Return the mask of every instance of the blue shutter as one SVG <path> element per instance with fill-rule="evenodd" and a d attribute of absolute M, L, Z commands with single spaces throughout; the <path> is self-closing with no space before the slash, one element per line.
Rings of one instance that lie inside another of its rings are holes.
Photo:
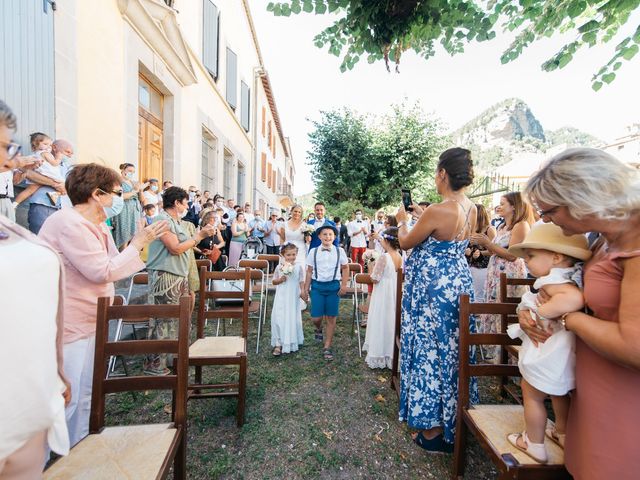
<path fill-rule="evenodd" d="M 210 0 L 203 0 L 203 64 L 215 80 L 218 75 L 218 58 L 219 28 L 219 14 L 217 6 Z"/>
<path fill-rule="evenodd" d="M 241 81 L 241 124 L 247 133 L 250 129 L 250 90 L 247 84 L 243 81 Z"/>
<path fill-rule="evenodd" d="M 6 102 L 18 118 L 18 129 L 14 138 L 21 143 L 26 154 L 30 151 L 29 133 L 40 130 L 55 139 L 54 78 L 54 12 L 47 1 L 0 0 L 0 45 L 2 49 L 0 56 L 0 99 Z"/>
<path fill-rule="evenodd" d="M 226 100 L 234 111 L 237 106 L 237 55 L 227 47 L 227 59 L 226 82 Z"/>

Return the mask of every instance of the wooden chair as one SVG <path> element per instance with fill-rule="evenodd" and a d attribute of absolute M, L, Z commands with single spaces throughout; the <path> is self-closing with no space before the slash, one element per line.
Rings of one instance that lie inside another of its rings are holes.
<path fill-rule="evenodd" d="M 404 281 L 404 274 L 402 271 L 402 267 L 397 269 L 398 275 L 398 280 L 396 284 L 396 321 L 395 338 L 393 342 L 393 359 L 391 363 L 391 388 L 393 388 L 400 399 L 400 372 L 399 368 L 400 358 L 400 337 L 402 321 L 402 285 Z"/>
<path fill-rule="evenodd" d="M 362 357 L 362 346 L 361 335 L 359 326 L 362 324 L 361 309 L 365 304 L 365 295 L 362 288 L 358 286 L 373 285 L 374 283 L 369 274 L 359 273 L 354 276 L 354 280 L 356 288 L 355 299 L 355 316 L 356 314 L 355 322 L 358 328 L 357 329 L 359 357 Z"/>
<path fill-rule="evenodd" d="M 454 478 L 459 479 L 463 478 L 465 466 L 465 452 L 467 429 L 471 432 L 496 466 L 499 472 L 498 479 L 571 479 L 564 466 L 564 454 L 562 448 L 546 438 L 545 442 L 549 456 L 549 463 L 545 465 L 538 463 L 509 443 L 506 435 L 524 431 L 524 415 L 522 405 L 470 405 L 470 378 L 488 376 L 519 376 L 518 366 L 505 364 L 474 364 L 470 351 L 471 346 L 490 345 L 513 345 L 520 341 L 509 338 L 506 333 L 486 334 L 470 334 L 470 316 L 481 314 L 510 315 L 515 312 L 516 303 L 470 303 L 468 295 L 460 295 L 459 385 L 454 460 Z"/>
<path fill-rule="evenodd" d="M 269 268 L 266 275 L 266 280 L 265 293 L 266 291 L 265 303 L 268 303 L 269 291 L 275 291 L 276 286 L 272 284 L 273 275 L 277 266 L 280 261 L 280 256 L 276 254 L 260 254 L 255 258 L 258 260 L 266 260 L 269 264 Z M 304 269 L 306 272 L 306 265 Z"/>
<path fill-rule="evenodd" d="M 259 353 L 259 349 L 262 327 L 266 323 L 267 309 L 267 302 L 266 300 L 267 292 L 269 264 L 267 260 L 257 259 L 253 260 L 247 259 L 241 259 L 238 264 L 238 268 L 248 268 L 252 269 L 251 279 L 252 279 L 253 292 L 255 295 L 256 289 L 259 293 L 259 298 L 258 302 L 252 301 L 250 307 L 249 317 L 258 319 L 258 328 L 256 346 L 256 354 Z M 258 313 L 257 317 L 253 314 Z"/>
<path fill-rule="evenodd" d="M 508 296 L 509 287 L 520 286 L 532 287 L 536 279 L 530 278 L 514 278 L 508 277 L 505 273 L 501 273 L 499 283 L 498 302 L 503 303 L 512 303 L 519 304 L 522 297 L 514 296 Z M 518 403 L 522 403 L 522 398 L 517 388 L 509 382 L 508 377 L 504 376 L 501 380 L 501 391 L 503 395 L 508 395 L 515 399 Z M 519 355 L 520 345 L 508 345 L 500 351 L 500 361 L 506 364 L 510 355 L 517 360 Z M 508 326 L 512 323 L 518 323 L 517 313 L 513 314 L 505 314 L 501 315 L 500 326 L 500 333 L 506 333 Z"/>
<path fill-rule="evenodd" d="M 189 365 L 195 367 L 195 382 L 188 386 L 189 394 L 187 399 L 198 398 L 227 397 L 231 396 L 238 397 L 238 405 L 236 418 L 238 427 L 242 426 L 244 422 L 247 363 L 247 343 L 250 300 L 250 288 L 252 269 L 246 268 L 242 271 L 208 272 L 203 267 L 200 271 L 200 300 L 197 319 L 197 340 L 189 347 Z M 239 365 L 239 381 L 235 383 L 204 384 L 202 378 L 202 367 L 218 365 Z M 241 318 L 241 336 L 224 336 L 206 337 L 204 332 L 205 320 L 210 318 L 214 319 Z M 208 289 L 206 285 L 216 280 L 244 280 L 244 287 L 242 292 L 222 292 Z M 239 306 L 228 306 L 215 302 L 221 299 L 235 299 L 243 303 Z M 205 304 L 208 299 L 213 299 L 210 310 L 205 310 Z M 202 390 L 211 390 L 206 393 Z"/>
<path fill-rule="evenodd" d="M 165 479 L 173 463 L 174 479 L 186 479 L 186 448 L 187 434 L 186 405 L 188 374 L 188 348 L 191 310 L 189 297 L 181 297 L 179 305 L 141 305 L 109 306 L 110 298 L 98 298 L 95 358 L 91 405 L 90 434 L 73 447 L 68 456 L 60 458 L 43 473 L 46 480 L 101 478 Z M 105 395 L 112 393 L 149 390 L 173 390 L 173 410 L 171 423 L 105 427 Z M 170 375 L 158 377 L 138 376 L 107 378 L 107 362 L 111 355 L 143 355 L 151 353 L 164 353 L 178 355 L 174 360 L 174 370 Z M 122 318 L 129 322 L 147 322 L 149 317 L 168 318 L 178 318 L 179 326 L 177 339 L 151 340 L 138 340 L 115 342 L 108 342 L 109 320 Z"/>
<path fill-rule="evenodd" d="M 125 304 L 130 305 L 132 300 L 133 290 L 135 285 L 148 285 L 148 272 L 138 272 L 131 277 L 131 279 L 127 295 Z"/>
<path fill-rule="evenodd" d="M 204 258 L 206 259 L 196 259 L 196 264 L 199 272 L 202 267 L 206 267 L 207 271 L 211 271 L 212 269 L 212 264 L 211 260 Z"/>

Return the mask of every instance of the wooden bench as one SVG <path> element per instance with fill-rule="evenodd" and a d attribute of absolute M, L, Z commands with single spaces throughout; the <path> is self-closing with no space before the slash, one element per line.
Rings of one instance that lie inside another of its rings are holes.
<path fill-rule="evenodd" d="M 191 309 L 189 297 L 181 297 L 179 305 L 139 305 L 109 306 L 110 298 L 98 298 L 95 358 L 91 404 L 90 434 L 73 447 L 68 456 L 61 457 L 44 472 L 44 478 L 48 480 L 127 478 L 141 480 L 166 478 L 172 465 L 175 479 L 186 479 L 186 401 L 188 374 L 188 347 Z M 144 390 L 173 390 L 172 422 L 159 424 L 104 427 L 106 394 Z M 150 317 L 165 318 L 179 318 L 178 339 L 148 340 L 108 342 L 109 320 L 122 318 L 127 322 L 147 322 Z M 164 353 L 177 355 L 174 359 L 173 372 L 166 376 L 136 376 L 107 378 L 107 366 L 110 355 L 144 355 L 153 353 Z"/>
<path fill-rule="evenodd" d="M 515 313 L 516 303 L 470 303 L 468 295 L 460 295 L 460 309 L 459 384 L 453 477 L 457 479 L 464 478 L 466 438 L 468 430 L 475 437 L 497 468 L 499 480 L 514 479 L 551 479 L 555 480 L 571 478 L 564 466 L 564 450 L 549 439 L 544 439 L 549 457 L 549 463 L 544 465 L 536 462 L 527 455 L 511 445 L 507 439 L 507 434 L 522 432 L 524 428 L 524 411 L 521 405 L 470 405 L 470 377 L 503 376 L 519 376 L 518 366 L 504 363 L 498 364 L 475 364 L 471 356 L 470 350 L 472 346 L 491 345 L 514 345 L 518 340 L 510 339 L 506 333 L 486 334 L 470 333 L 470 316 L 481 314 L 510 315 Z"/>

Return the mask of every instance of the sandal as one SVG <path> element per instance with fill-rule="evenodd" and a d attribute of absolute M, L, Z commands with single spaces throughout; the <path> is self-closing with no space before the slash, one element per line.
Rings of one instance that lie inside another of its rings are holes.
<path fill-rule="evenodd" d="M 526 431 L 519 433 L 515 433 L 507 435 L 508 441 L 516 448 L 526 454 L 539 463 L 545 464 L 548 460 L 546 449 L 544 443 L 533 443 L 529 441 Z M 518 443 L 520 437 L 526 446 L 526 448 L 521 447 Z"/>
<path fill-rule="evenodd" d="M 566 435 L 565 434 L 561 434 L 557 432 L 555 425 L 552 426 L 545 429 L 545 433 L 547 437 L 561 447 L 564 448 L 565 439 Z"/>
<path fill-rule="evenodd" d="M 314 334 L 316 342 L 317 341 L 323 341 L 323 333 L 322 328 L 318 329 L 315 329 Z"/>
<path fill-rule="evenodd" d="M 433 453 L 453 453 L 454 448 L 453 444 L 448 443 L 444 441 L 443 434 L 440 434 L 431 439 L 427 439 L 424 435 L 422 431 L 421 431 L 413 438 L 413 442 L 428 452 Z"/>
<path fill-rule="evenodd" d="M 277 357 L 282 355 L 282 348 L 279 346 L 277 346 L 273 349 L 272 354 L 272 355 Z"/>
<path fill-rule="evenodd" d="M 334 356 L 331 350 L 327 348 L 326 348 L 322 350 L 323 358 L 328 361 L 332 361 L 334 358 Z"/>

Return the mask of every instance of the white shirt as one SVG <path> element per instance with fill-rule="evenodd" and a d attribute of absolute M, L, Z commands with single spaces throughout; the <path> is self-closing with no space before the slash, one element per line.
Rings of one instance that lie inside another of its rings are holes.
<path fill-rule="evenodd" d="M 310 250 L 310 251 L 306 258 L 306 265 L 314 268 L 314 260 L 316 256 L 316 249 L 317 251 L 317 272 L 313 272 L 312 279 L 322 282 L 329 282 L 334 280 L 334 275 L 337 259 L 339 264 L 335 280 L 341 280 L 341 267 L 347 264 L 348 260 L 343 248 L 336 248 L 333 244 L 328 251 L 322 246 Z M 339 260 L 337 257 L 339 254 Z"/>
<path fill-rule="evenodd" d="M 266 230 L 272 229 L 270 233 L 264 236 L 265 244 L 269 246 L 280 246 L 280 237 L 278 231 L 284 227 L 283 223 L 276 221 L 273 225 L 271 220 L 267 220 L 264 224 L 265 231 Z"/>
<path fill-rule="evenodd" d="M 246 213 L 245 211 L 244 216 L 245 214 L 245 219 L 247 223 L 248 224 L 255 219 L 254 215 L 250 213 Z"/>
<path fill-rule="evenodd" d="M 367 248 L 367 235 L 360 230 L 364 227 L 367 234 L 370 230 L 370 226 L 368 221 L 364 220 L 359 221 L 355 220 L 349 222 L 347 226 L 348 234 L 351 238 L 351 248 Z"/>
<path fill-rule="evenodd" d="M 149 190 L 143 192 L 143 195 L 145 199 L 145 204 L 159 205 L 158 204 L 160 199 L 159 195 L 155 194 L 153 191 Z"/>
<path fill-rule="evenodd" d="M 13 178 L 13 172 L 10 170 L 4 172 L 0 172 L 0 194 L 8 195 L 8 197 L 14 197 Z"/>

